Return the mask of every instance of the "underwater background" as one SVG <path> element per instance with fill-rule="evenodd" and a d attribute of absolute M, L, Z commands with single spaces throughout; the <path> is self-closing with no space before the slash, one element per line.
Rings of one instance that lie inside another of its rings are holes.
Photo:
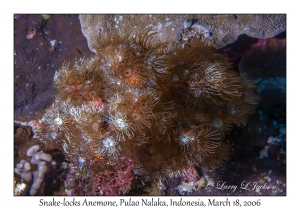
<path fill-rule="evenodd" d="M 55 99 L 55 91 L 53 91 L 53 80 L 55 73 L 67 62 L 71 62 L 76 59 L 94 57 L 97 37 L 101 31 L 108 31 L 121 23 L 130 29 L 135 24 L 145 24 L 157 31 L 156 38 L 160 41 L 172 40 L 182 47 L 189 49 L 195 39 L 215 48 L 215 52 L 231 64 L 231 69 L 240 74 L 246 73 L 256 84 L 259 100 L 256 108 L 244 124 L 240 126 L 235 125 L 221 137 L 228 141 L 231 146 L 230 154 L 219 167 L 214 168 L 186 165 L 187 173 L 172 177 L 162 177 L 146 180 L 139 177 L 139 173 L 134 171 L 135 167 L 131 165 L 130 161 L 122 159 L 119 174 L 105 173 L 95 175 L 81 174 L 76 167 L 76 163 L 66 159 L 64 151 L 56 148 L 52 149 L 44 149 L 43 154 L 51 155 L 52 159 L 46 162 L 47 168 L 44 174 L 44 178 L 34 194 L 39 195 L 91 195 L 91 183 L 101 189 L 99 195 L 281 195 L 286 195 L 286 15 L 132 15 L 128 17 L 120 15 L 46 15 L 14 14 L 14 167 L 18 169 L 14 175 L 15 185 L 15 195 L 29 195 L 32 187 L 32 181 L 25 182 L 21 177 L 29 173 L 19 164 L 21 160 L 32 161 L 28 154 L 28 149 L 35 145 L 43 143 L 35 137 L 35 130 L 31 128 L 37 125 L 32 121 L 40 118 L 45 110 L 50 107 Z M 248 183 L 248 189 L 235 189 L 234 186 L 240 186 Z M 96 161 L 100 161 L 100 157 L 94 157 Z M 116 183 L 114 179 L 123 181 Z"/>

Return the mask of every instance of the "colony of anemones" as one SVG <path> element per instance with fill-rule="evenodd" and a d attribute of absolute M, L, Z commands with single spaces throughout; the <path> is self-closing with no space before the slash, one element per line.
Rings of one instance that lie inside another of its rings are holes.
<path fill-rule="evenodd" d="M 54 87 L 56 91 L 56 97 L 54 103 L 44 112 L 35 130 L 37 135 L 48 148 L 58 148 L 64 151 L 65 155 L 84 172 L 89 173 L 110 169 L 117 165 L 121 156 L 131 159 L 135 165 L 134 169 L 135 173 L 145 178 L 167 177 L 181 175 L 191 166 L 198 166 L 214 168 L 223 165 L 230 152 L 230 146 L 224 138 L 224 134 L 230 131 L 233 125 L 244 125 L 248 116 L 254 109 L 257 103 L 256 88 L 245 75 L 241 75 L 230 69 L 230 65 L 221 56 L 214 52 L 215 48 L 205 45 L 201 40 L 194 40 L 190 47 L 182 47 L 172 43 L 162 42 L 158 40 L 151 28 L 142 30 L 124 31 L 120 33 L 108 33 L 99 35 L 98 43 L 95 56 L 64 64 L 60 70 L 56 72 L 54 79 Z"/>

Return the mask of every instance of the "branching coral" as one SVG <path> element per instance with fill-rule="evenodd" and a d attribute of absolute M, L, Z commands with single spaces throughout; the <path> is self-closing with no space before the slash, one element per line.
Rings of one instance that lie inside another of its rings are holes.
<path fill-rule="evenodd" d="M 156 36 L 152 27 L 141 28 L 137 27 L 132 30 L 122 26 L 118 31 L 110 32 L 101 32 L 95 47 L 95 57 L 82 59 L 71 64 L 66 64 L 55 74 L 54 85 L 58 95 L 52 106 L 47 109 L 36 125 L 35 131 L 47 147 L 57 147 L 63 150 L 69 159 L 88 175 L 94 174 L 94 181 L 101 185 L 100 190 L 93 189 L 94 193 L 101 194 L 106 177 L 113 176 L 104 171 L 118 167 L 123 157 L 127 157 L 136 174 L 146 179 L 165 177 L 172 177 L 185 174 L 188 166 L 199 166 L 216 168 L 223 165 L 229 154 L 230 145 L 224 142 L 224 132 L 229 132 L 232 125 L 243 125 L 248 114 L 252 112 L 258 100 L 254 86 L 247 77 L 239 75 L 230 69 L 230 65 L 219 55 L 214 52 L 214 48 L 205 44 L 200 40 L 195 40 L 189 48 L 183 48 L 171 42 L 161 42 Z M 126 190 L 118 189 L 118 193 L 125 193 Z M 112 195 L 106 188 L 106 192 L 102 194 Z"/>
<path fill-rule="evenodd" d="M 38 152 L 40 149 L 39 145 L 35 145 L 33 146 L 27 150 L 27 156 L 32 157 L 31 161 L 30 159 L 30 164 L 27 160 L 22 160 L 16 165 L 15 172 L 20 175 L 22 179 L 26 182 L 31 182 L 33 176 L 33 182 L 30 191 L 30 195 L 35 195 L 40 187 L 41 184 L 44 180 L 45 173 L 47 172 L 48 167 L 46 162 L 50 162 L 52 159 L 51 155 L 45 153 L 41 151 Z"/>

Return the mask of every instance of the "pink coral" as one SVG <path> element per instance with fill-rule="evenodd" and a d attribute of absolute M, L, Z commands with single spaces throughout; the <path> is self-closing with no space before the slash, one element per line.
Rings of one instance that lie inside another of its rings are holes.
<path fill-rule="evenodd" d="M 86 177 L 77 175 L 77 169 L 72 167 L 66 177 L 65 183 L 67 189 L 72 186 L 68 194 L 75 196 L 98 196 L 103 195 L 107 196 L 124 195 L 129 191 L 134 175 L 133 168 L 134 170 L 134 163 L 131 159 L 124 157 L 120 157 L 115 165 L 112 170 L 101 172 L 96 173 L 91 176 Z"/>
<path fill-rule="evenodd" d="M 134 165 L 132 160 L 124 157 L 122 157 L 118 162 L 118 163 L 114 171 L 106 171 L 102 173 L 95 174 L 92 179 L 93 184 L 93 188 L 92 195 L 105 195 L 109 196 L 118 195 L 123 195 L 127 193 L 129 191 L 134 174 L 133 171 Z"/>

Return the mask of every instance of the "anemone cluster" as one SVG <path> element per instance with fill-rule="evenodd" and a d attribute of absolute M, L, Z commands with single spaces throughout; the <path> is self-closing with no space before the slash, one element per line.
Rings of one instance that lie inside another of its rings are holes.
<path fill-rule="evenodd" d="M 231 145 L 225 139 L 225 133 L 230 131 L 233 125 L 241 126 L 245 124 L 248 115 L 253 112 L 258 101 L 256 93 L 256 88 L 245 75 L 241 75 L 230 69 L 230 65 L 210 46 L 199 40 L 195 40 L 188 46 L 183 47 L 175 43 L 158 41 L 152 28 L 137 28 L 111 33 L 100 32 L 95 50 L 95 56 L 91 58 L 83 58 L 72 63 L 65 63 L 54 77 L 54 86 L 56 93 L 56 98 L 52 106 L 45 110 L 41 118 L 36 121 L 36 134 L 48 148 L 60 148 L 73 163 L 84 173 L 89 174 L 112 169 L 117 166 L 121 157 L 126 157 L 134 163 L 134 173 L 146 179 L 177 176 L 183 174 L 191 166 L 200 166 L 208 168 L 213 168 L 223 165 L 229 154 Z"/>

